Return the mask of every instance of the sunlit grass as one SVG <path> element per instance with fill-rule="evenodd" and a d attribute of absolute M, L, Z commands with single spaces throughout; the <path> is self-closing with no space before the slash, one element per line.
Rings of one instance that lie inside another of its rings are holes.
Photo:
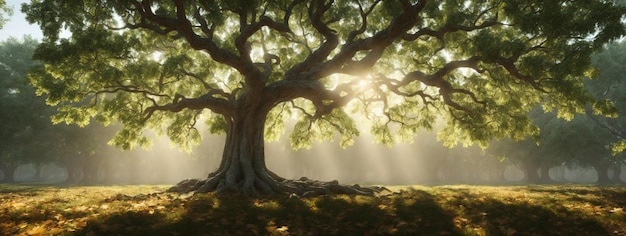
<path fill-rule="evenodd" d="M 0 235 L 56 235 L 60 234 L 135 235 L 139 234 L 192 235 L 205 234 L 222 235 L 293 235 L 320 234 L 361 235 L 365 234 L 438 235 L 626 235 L 626 215 L 623 208 L 626 204 L 626 188 L 621 186 L 586 186 L 574 185 L 552 186 L 476 186 L 460 185 L 429 187 L 419 186 L 388 186 L 391 191 L 374 197 L 339 195 L 300 199 L 296 197 L 278 196 L 261 199 L 253 199 L 235 195 L 200 194 L 190 197 L 161 192 L 168 186 L 116 186 L 70 187 L 7 185 L 0 185 Z"/>

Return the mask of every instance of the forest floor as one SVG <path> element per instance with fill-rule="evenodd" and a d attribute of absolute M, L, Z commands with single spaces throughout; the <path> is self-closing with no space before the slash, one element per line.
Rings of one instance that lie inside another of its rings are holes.
<path fill-rule="evenodd" d="M 65 187 L 34 185 L 5 185 L 0 185 L 0 235 L 244 235 L 385 235 L 389 234 L 410 235 L 626 235 L 626 186 L 566 185 L 500 186 L 480 186 L 458 185 L 428 187 L 422 186 L 386 186 L 391 190 L 375 197 L 340 195 L 305 198 L 278 196 L 256 199 L 235 195 L 199 194 L 191 196 L 162 192 L 169 186 L 87 186 Z"/>

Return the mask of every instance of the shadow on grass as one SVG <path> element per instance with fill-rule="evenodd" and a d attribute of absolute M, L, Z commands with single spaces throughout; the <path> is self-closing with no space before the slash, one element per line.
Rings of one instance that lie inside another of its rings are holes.
<path fill-rule="evenodd" d="M 595 205 L 604 205 L 608 204 L 616 206 L 626 206 L 626 192 L 617 187 L 620 187 L 624 185 L 610 185 L 608 186 L 596 186 L 597 189 L 593 191 L 586 187 L 570 186 L 572 187 L 555 187 L 533 188 L 528 189 L 529 192 L 535 192 L 552 196 L 566 196 L 566 199 L 574 201 L 585 201 Z"/>
<path fill-rule="evenodd" d="M 474 225 L 480 225 L 487 235 L 610 235 L 601 223 L 582 212 L 577 210 L 571 210 L 564 206 L 565 202 L 531 202 L 521 199 L 518 201 L 505 201 L 488 196 L 484 196 L 472 195 L 465 191 L 461 190 L 449 190 L 455 192 L 455 200 L 449 201 L 447 204 L 459 206 L 463 215 Z M 550 196 L 548 192 L 545 196 Z"/>
<path fill-rule="evenodd" d="M 433 196 L 426 192 L 413 190 L 409 192 L 386 197 L 377 198 L 357 196 L 329 196 L 306 199 L 283 197 L 273 197 L 269 199 L 259 200 L 230 195 L 197 195 L 183 205 L 173 201 L 166 209 L 181 207 L 181 215 L 176 216 L 169 212 L 124 212 L 120 214 L 107 216 L 88 222 L 87 226 L 77 233 L 81 235 L 89 234 L 176 235 L 304 235 L 382 235 L 389 234 L 412 235 L 462 235 L 455 228 L 453 222 L 454 215 L 448 213 L 435 202 Z"/>

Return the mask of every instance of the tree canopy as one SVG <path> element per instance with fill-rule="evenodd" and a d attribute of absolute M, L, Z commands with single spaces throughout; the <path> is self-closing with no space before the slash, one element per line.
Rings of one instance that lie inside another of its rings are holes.
<path fill-rule="evenodd" d="M 343 145 L 349 145 L 362 128 L 368 129 L 381 143 L 389 144 L 410 138 L 421 128 L 431 128 L 440 116 L 447 122 L 441 136 L 450 144 L 460 141 L 474 141 L 485 144 L 493 137 L 523 138 L 529 133 L 539 134 L 526 115 L 539 102 L 548 110 L 557 108 L 560 116 L 569 118 L 594 100 L 583 88 L 583 77 L 593 76 L 590 55 L 607 43 L 624 35 L 623 17 L 626 10 L 610 1 L 501 1 L 351 0 L 247 1 L 180 0 L 172 1 L 140 0 L 72 1 L 34 0 L 22 8 L 28 20 L 41 26 L 45 37 L 34 56 L 46 64 L 45 69 L 31 74 L 31 80 L 41 94 L 48 94 L 48 103 L 62 105 L 54 121 L 86 125 L 92 116 L 106 125 L 120 120 L 124 125 L 111 142 L 125 149 L 150 142 L 142 135 L 145 128 L 159 130 L 177 143 L 186 144 L 199 141 L 200 137 L 195 125 L 203 120 L 212 132 L 227 134 L 223 162 L 208 180 L 195 183 L 193 189 L 242 191 L 247 193 L 298 192 L 306 191 L 284 181 L 265 167 L 263 140 L 276 138 L 290 118 L 297 118 L 290 139 L 294 147 L 308 147 L 313 140 L 338 137 Z M 610 104 L 602 102 L 594 107 L 600 112 L 610 111 Z"/>
<path fill-rule="evenodd" d="M 7 14 L 8 16 L 12 15 L 13 9 L 12 9 L 6 5 L 6 1 L 4 0 L 0 0 L 0 28 L 2 28 L 6 22 L 7 20 Z"/>

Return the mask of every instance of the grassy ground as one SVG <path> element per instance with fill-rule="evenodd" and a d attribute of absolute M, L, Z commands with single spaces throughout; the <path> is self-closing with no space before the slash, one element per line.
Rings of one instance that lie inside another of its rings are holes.
<path fill-rule="evenodd" d="M 626 187 L 616 186 L 533 186 L 487 187 L 483 186 L 389 187 L 395 192 L 376 197 L 351 196 L 341 195 L 301 199 L 296 197 L 278 196 L 262 199 L 251 199 L 240 196 L 204 194 L 189 196 L 160 192 L 167 186 L 127 186 L 71 187 L 10 185 L 0 185 L 0 235 L 190 235 L 374 235 L 387 234 L 410 235 L 626 235 Z"/>

